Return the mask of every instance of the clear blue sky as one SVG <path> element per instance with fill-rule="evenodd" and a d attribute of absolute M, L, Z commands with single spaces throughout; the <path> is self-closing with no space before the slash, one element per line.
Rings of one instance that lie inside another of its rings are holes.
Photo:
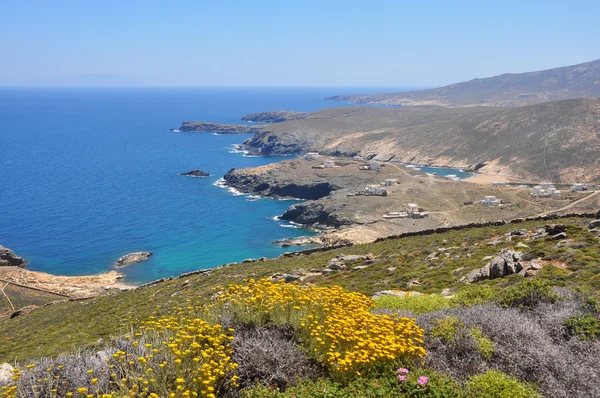
<path fill-rule="evenodd" d="M 386 1 L 310 1 L 236 1 L 176 0 L 170 1 L 0 0 L 0 85 L 63 84 L 84 84 L 95 79 L 101 83 L 158 86 L 434 86 L 509 72 L 522 72 L 575 64 L 600 58 L 600 0 L 580 1 L 490 1 L 404 0 Z"/>

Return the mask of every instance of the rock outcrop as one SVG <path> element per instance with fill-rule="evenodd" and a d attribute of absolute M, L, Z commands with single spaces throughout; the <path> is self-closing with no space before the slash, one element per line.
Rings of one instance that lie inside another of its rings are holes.
<path fill-rule="evenodd" d="M 222 134 L 254 134 L 259 132 L 260 128 L 253 126 L 226 124 L 220 124 L 208 122 L 183 122 L 179 129 L 172 129 L 172 131 L 187 132 L 202 132 Z"/>
<path fill-rule="evenodd" d="M 518 273 L 522 271 L 524 267 L 521 261 L 522 252 L 516 252 L 508 248 L 504 248 L 493 259 L 482 268 L 474 270 L 466 277 L 466 282 L 473 283 L 488 279 L 494 279 Z"/>
<path fill-rule="evenodd" d="M 179 174 L 183 176 L 198 177 L 209 177 L 211 174 L 207 172 L 197 169 L 196 170 L 192 170 L 187 172 L 181 173 Z"/>
<path fill-rule="evenodd" d="M 22 258 L 18 256 L 11 250 L 5 247 L 0 245 L 0 266 L 12 266 L 25 267 L 26 261 Z"/>
<path fill-rule="evenodd" d="M 14 377 L 13 370 L 14 368 L 8 363 L 4 363 L 0 364 L 0 386 L 8 385 L 12 380 L 13 375 Z"/>
<path fill-rule="evenodd" d="M 119 268 L 136 263 L 142 262 L 150 258 L 154 254 L 151 252 L 135 252 L 123 256 L 118 259 L 114 264 L 115 267 Z"/>

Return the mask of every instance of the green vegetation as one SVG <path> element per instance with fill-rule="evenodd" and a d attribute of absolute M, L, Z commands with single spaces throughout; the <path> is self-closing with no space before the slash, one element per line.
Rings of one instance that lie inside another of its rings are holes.
<path fill-rule="evenodd" d="M 600 337 L 600 321 L 597 315 L 587 313 L 585 314 L 579 313 L 574 316 L 566 320 L 564 324 L 571 333 L 583 339 L 595 339 Z"/>
<path fill-rule="evenodd" d="M 161 364 L 153 357 L 176 361 L 156 347 L 162 343 L 142 330 L 140 336 L 131 333 L 151 322 L 166 322 L 186 330 L 190 321 L 208 337 L 207 326 L 199 321 L 222 325 L 215 333 L 215 342 L 233 335 L 230 363 L 240 363 L 238 370 L 223 361 L 223 372 L 211 386 L 222 396 L 231 396 L 232 374 L 238 375 L 242 395 L 248 397 L 531 397 L 540 397 L 533 385 L 546 395 L 565 397 L 575 392 L 581 396 L 598 396 L 600 389 L 594 381 L 600 370 L 595 362 L 600 326 L 597 316 L 596 272 L 600 270 L 600 251 L 581 242 L 596 242 L 598 237 L 587 229 L 587 219 L 569 218 L 553 221 L 566 225 L 570 244 L 557 245 L 557 241 L 545 237 L 534 239 L 505 235 L 517 228 L 532 231 L 548 223 L 531 222 L 387 240 L 376 243 L 229 266 L 169 280 L 142 288 L 79 301 L 71 301 L 47 306 L 15 318 L 0 320 L 0 362 L 37 363 L 40 373 L 51 364 L 96 363 L 95 351 L 116 349 L 153 363 L 152 369 Z M 543 259 L 544 267 L 532 278 L 514 275 L 469 285 L 460 279 L 486 262 L 483 258 L 507 247 L 523 251 L 526 259 Z M 372 253 L 371 260 L 351 264 L 369 266 L 359 271 L 345 270 L 319 275 L 313 269 L 323 269 L 335 256 Z M 248 285 L 248 278 L 265 279 L 276 273 L 305 275 L 302 282 Z M 391 358 L 392 336 L 414 336 L 414 344 L 403 358 Z M 146 370 L 134 361 L 137 378 L 153 383 Z M 395 295 L 384 295 L 373 301 L 364 296 L 383 290 L 396 290 Z M 421 343 L 428 355 L 415 361 L 414 354 Z M 410 373 L 393 373 L 399 365 L 408 367 Z M 76 352 L 90 353 L 87 359 L 73 359 Z M 402 295 L 401 290 L 419 291 L 422 295 Z M 71 356 L 44 360 L 38 358 L 60 354 Z M 23 381 L 45 380 L 36 373 Z M 137 347 L 122 337 L 133 334 Z M 356 333 L 366 325 L 371 335 Z M 85 386 L 92 391 L 103 380 Z M 122 370 L 132 361 L 118 363 Z M 423 342 L 415 327 L 422 328 Z M 135 382 L 124 383 L 131 390 Z"/>
<path fill-rule="evenodd" d="M 535 279 L 533 280 L 527 280 L 515 286 L 512 286 L 504 290 L 499 297 L 499 304 L 505 307 L 514 307 L 522 309 L 531 309 L 536 305 L 542 302 L 554 302 L 558 300 L 559 296 L 553 291 L 552 286 L 548 281 Z"/>
<path fill-rule="evenodd" d="M 471 377 L 466 384 L 467 389 L 472 395 L 477 397 L 496 398 L 541 398 L 541 396 L 533 386 L 522 382 L 499 371 L 491 370 L 483 374 Z"/>
<path fill-rule="evenodd" d="M 454 306 L 456 304 L 445 297 L 438 294 L 433 294 L 429 295 L 418 295 L 401 297 L 390 295 L 381 296 L 375 300 L 376 308 L 380 308 L 400 310 L 407 310 L 419 314 L 435 311 Z"/>

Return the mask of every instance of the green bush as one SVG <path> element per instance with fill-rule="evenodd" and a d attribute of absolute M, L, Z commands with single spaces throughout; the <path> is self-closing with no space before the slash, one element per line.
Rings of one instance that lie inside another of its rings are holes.
<path fill-rule="evenodd" d="M 593 339 L 600 337 L 600 321 L 597 316 L 588 313 L 584 314 L 580 313 L 566 320 L 564 324 L 572 335 L 575 335 L 584 340 L 588 340 Z"/>
<path fill-rule="evenodd" d="M 417 295 L 401 297 L 392 295 L 387 295 L 380 297 L 375 300 L 376 308 L 382 309 L 405 310 L 411 311 L 417 314 L 431 312 L 455 306 L 457 305 L 450 299 L 438 294 L 432 294 L 430 295 Z"/>
<path fill-rule="evenodd" d="M 453 299 L 458 305 L 468 307 L 483 304 L 495 300 L 498 295 L 498 288 L 483 284 L 475 284 L 477 285 L 472 285 L 458 292 Z"/>
<path fill-rule="evenodd" d="M 405 376 L 405 380 L 401 380 L 394 374 L 369 378 L 358 378 L 351 381 L 347 384 L 343 384 L 326 379 L 313 380 L 305 379 L 281 392 L 276 389 L 260 385 L 241 393 L 243 398 L 282 398 L 286 397 L 301 398 L 391 398 L 400 397 L 423 398 L 465 398 L 466 395 L 460 384 L 445 376 L 430 370 L 415 369 L 406 374 L 402 373 L 401 376 Z"/>
<path fill-rule="evenodd" d="M 470 335 L 476 340 L 479 353 L 481 354 L 483 358 L 487 360 L 491 359 L 491 358 L 495 351 L 493 343 L 490 339 L 485 336 L 479 327 L 473 326 L 470 330 Z"/>
<path fill-rule="evenodd" d="M 469 394 L 473 397 L 498 398 L 541 398 L 542 396 L 538 393 L 536 387 L 530 384 L 523 383 L 518 380 L 499 371 L 491 370 L 486 373 L 474 376 L 469 379 L 465 385 Z"/>
<path fill-rule="evenodd" d="M 555 302 L 561 297 L 554 292 L 551 284 L 544 280 L 532 279 L 534 280 L 526 280 L 514 286 L 505 289 L 499 296 L 498 301 L 501 306 L 506 307 L 513 307 L 528 310 L 543 302 Z"/>
<path fill-rule="evenodd" d="M 455 342 L 458 330 L 463 327 L 464 327 L 464 323 L 457 318 L 452 316 L 442 318 L 434 320 L 434 324 L 430 334 L 431 337 L 436 337 L 446 341 L 447 342 Z"/>

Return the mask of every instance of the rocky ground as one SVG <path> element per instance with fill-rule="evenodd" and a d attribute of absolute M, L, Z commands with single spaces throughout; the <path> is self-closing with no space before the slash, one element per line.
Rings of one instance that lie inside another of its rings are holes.
<path fill-rule="evenodd" d="M 327 158 L 322 158 L 315 160 L 295 159 L 250 169 L 231 169 L 224 178 L 227 184 L 243 192 L 269 197 L 296 197 L 308 201 L 292 205 L 280 218 L 322 230 L 325 234 L 315 237 L 280 241 L 283 245 L 306 244 L 322 244 L 329 245 L 370 242 L 380 237 L 433 228 L 504 219 L 508 220 L 548 212 L 566 205 L 586 194 L 563 192 L 561 199 L 531 199 L 529 190 L 512 187 L 494 187 L 462 181 L 458 182 L 385 162 L 379 171 L 358 170 L 366 162 L 335 158 L 336 168 L 314 169 Z M 406 210 L 408 203 L 416 203 L 430 213 L 424 219 L 382 219 L 385 213 Z M 369 184 L 377 184 L 386 179 L 397 179 L 394 185 L 386 187 L 389 193 L 387 197 L 369 196 L 349 196 L 365 188 Z M 494 195 L 506 203 L 500 207 L 489 207 L 478 205 L 465 205 L 465 202 L 482 200 L 485 195 Z M 595 201 L 588 206 L 596 208 Z"/>

